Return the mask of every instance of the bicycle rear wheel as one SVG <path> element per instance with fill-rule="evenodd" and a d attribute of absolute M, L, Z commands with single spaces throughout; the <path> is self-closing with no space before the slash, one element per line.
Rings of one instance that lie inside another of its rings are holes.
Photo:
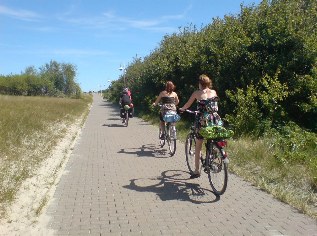
<path fill-rule="evenodd" d="M 128 111 L 125 111 L 125 124 L 127 128 L 128 126 L 129 118 Z"/>
<path fill-rule="evenodd" d="M 169 152 L 170 156 L 173 156 L 175 154 L 176 150 L 176 139 L 174 138 L 174 134 L 172 134 L 171 126 L 169 123 L 166 128 L 166 130 L 167 138 L 166 136 L 168 146 L 169 148 Z"/>
<path fill-rule="evenodd" d="M 206 159 L 208 159 L 206 165 L 208 175 L 209 182 L 215 194 L 220 195 L 221 195 L 226 191 L 228 179 L 228 163 L 224 162 L 224 158 L 222 153 L 219 147 L 210 142 L 209 147 L 207 147 L 206 154 L 207 154 Z"/>
<path fill-rule="evenodd" d="M 185 149 L 186 161 L 188 169 L 190 173 L 193 173 L 195 169 L 195 148 L 196 144 L 195 135 L 194 137 L 193 133 L 189 133 L 186 138 L 185 145 Z"/>

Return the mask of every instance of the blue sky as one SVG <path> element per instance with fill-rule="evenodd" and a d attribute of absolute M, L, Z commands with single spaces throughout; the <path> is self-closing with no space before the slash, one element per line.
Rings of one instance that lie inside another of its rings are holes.
<path fill-rule="evenodd" d="M 258 5 L 261 0 L 116 0 L 0 0 L 0 75 L 19 74 L 31 65 L 37 69 L 54 59 L 59 63 L 69 63 L 77 66 L 77 75 L 76 80 L 84 91 L 95 91 L 108 87 L 111 80 L 117 80 L 122 72 L 118 67 L 129 64 L 135 56 L 143 58 L 151 53 L 159 44 L 165 35 L 169 35 L 190 24 L 200 28 L 211 23 L 213 18 L 230 14 L 237 15 L 240 11 L 240 4 L 247 5 L 253 4 Z"/>

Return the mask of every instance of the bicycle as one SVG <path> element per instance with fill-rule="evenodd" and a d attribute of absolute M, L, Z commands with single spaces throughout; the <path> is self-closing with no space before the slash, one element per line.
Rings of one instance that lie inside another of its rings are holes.
<path fill-rule="evenodd" d="M 204 140 L 205 146 L 205 157 L 202 156 L 200 157 L 201 167 L 208 176 L 209 182 L 213 190 L 216 195 L 222 195 L 226 191 L 228 180 L 228 166 L 229 160 L 227 154 L 224 149 L 227 143 L 223 138 L 217 138 L 213 139 L 209 138 Z M 194 173 L 195 150 L 197 133 L 196 129 L 195 122 L 194 122 L 189 133 L 186 138 L 185 146 L 186 162 L 190 173 Z M 197 115 L 200 112 L 198 111 L 185 110 L 186 112 Z"/>
<path fill-rule="evenodd" d="M 160 126 L 159 130 L 160 148 L 164 147 L 165 143 L 167 143 L 169 151 L 170 156 L 172 156 L 174 155 L 176 151 L 176 147 L 177 133 L 175 123 L 180 118 L 177 114 L 176 112 L 172 112 L 168 113 L 168 111 L 163 118 L 165 121 L 165 126 L 163 131 Z M 160 104 L 158 104 L 159 107 L 163 106 Z M 176 116 L 177 118 L 174 117 Z"/>
<path fill-rule="evenodd" d="M 123 107 L 124 113 L 122 117 L 122 124 L 123 122 L 125 126 L 128 127 L 129 119 L 129 112 L 130 106 L 128 105 L 126 105 Z"/>

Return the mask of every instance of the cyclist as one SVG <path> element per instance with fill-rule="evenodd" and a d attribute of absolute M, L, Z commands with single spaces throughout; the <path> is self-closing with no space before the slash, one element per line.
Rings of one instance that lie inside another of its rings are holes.
<path fill-rule="evenodd" d="M 129 88 L 125 88 L 125 89 L 127 92 L 128 96 L 130 96 L 131 103 L 129 104 L 131 105 L 129 105 L 131 109 L 130 110 L 130 117 L 133 117 L 134 111 L 134 104 L 132 102 L 132 93 L 130 89 Z"/>
<path fill-rule="evenodd" d="M 133 106 L 132 102 L 131 93 L 129 89 L 128 88 L 124 88 L 121 95 L 120 96 L 119 102 L 120 106 L 120 113 L 122 116 L 123 108 L 125 105 L 129 105 L 130 106 L 129 113 L 133 114 Z M 123 122 L 124 124 L 124 121 Z"/>
<path fill-rule="evenodd" d="M 131 101 L 132 99 L 132 94 L 130 89 L 128 88 L 123 89 L 125 90 L 130 97 Z"/>
<path fill-rule="evenodd" d="M 195 158 L 195 170 L 190 177 L 191 179 L 200 177 L 199 167 L 203 138 L 198 132 L 201 127 L 208 125 L 208 117 L 206 121 L 206 111 L 209 110 L 207 106 L 217 106 L 217 103 L 213 102 L 212 99 L 218 96 L 215 90 L 211 89 L 212 85 L 211 79 L 207 75 L 203 74 L 200 75 L 198 80 L 199 82 L 199 89 L 193 92 L 189 99 L 182 108 L 179 108 L 180 111 L 184 111 L 192 105 L 195 100 L 197 100 L 197 111 L 200 111 L 196 117 L 196 131 L 197 131 L 196 135 Z"/>
<path fill-rule="evenodd" d="M 162 105 L 159 117 L 160 119 L 160 132 L 161 130 L 160 138 L 162 139 L 166 138 L 163 135 L 163 131 L 165 127 L 165 123 L 163 119 L 164 114 L 169 111 L 175 111 L 176 113 L 176 105 L 178 105 L 179 101 L 179 100 L 178 96 L 176 92 L 174 92 L 175 88 L 175 86 L 172 81 L 167 81 L 165 86 L 165 90 L 161 91 L 159 95 L 155 101 L 152 105 L 155 106 L 160 102 L 162 103 Z"/>

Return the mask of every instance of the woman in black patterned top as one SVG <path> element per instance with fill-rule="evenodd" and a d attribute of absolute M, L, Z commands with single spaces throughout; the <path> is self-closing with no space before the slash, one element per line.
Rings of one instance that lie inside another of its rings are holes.
<path fill-rule="evenodd" d="M 207 110 L 206 105 L 208 101 L 213 99 L 217 97 L 217 94 L 215 90 L 211 89 L 212 83 L 211 79 L 206 75 L 203 75 L 205 74 L 199 76 L 199 89 L 193 92 L 191 96 L 187 102 L 183 107 L 178 110 L 183 111 L 184 111 L 190 107 L 196 99 L 197 101 L 197 105 L 198 111 L 200 111 L 197 122 L 198 122 L 197 126 L 198 129 L 203 126 L 208 125 L 203 122 L 208 122 L 203 116 L 205 113 L 206 115 L 205 110 Z M 194 173 L 191 174 L 190 178 L 196 178 L 200 177 L 199 169 L 201 152 L 203 140 L 202 136 L 198 135 L 197 136 L 196 140 L 195 155 L 195 169 Z M 197 132 L 198 133 L 199 129 Z"/>

